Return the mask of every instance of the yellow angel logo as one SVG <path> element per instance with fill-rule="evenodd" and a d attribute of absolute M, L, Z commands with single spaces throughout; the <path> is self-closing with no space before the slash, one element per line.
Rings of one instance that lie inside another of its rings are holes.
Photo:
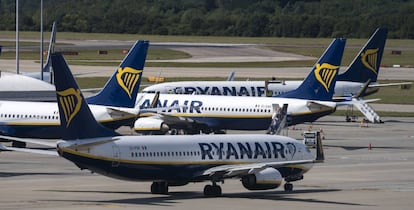
<path fill-rule="evenodd" d="M 327 63 L 322 63 L 324 64 L 317 64 L 316 66 L 316 70 L 314 71 L 316 79 L 321 83 L 326 90 L 328 92 L 329 92 L 329 88 L 333 80 L 337 73 L 339 66 L 335 66 Z"/>
<path fill-rule="evenodd" d="M 365 52 L 361 53 L 361 61 L 365 67 L 372 71 L 376 74 L 377 74 L 377 70 L 376 72 L 377 66 L 377 62 L 378 50 L 380 49 L 376 48 L 378 49 L 367 49 Z"/>
<path fill-rule="evenodd" d="M 140 77 L 140 72 L 141 74 L 142 70 L 138 70 L 128 67 L 123 68 L 119 67 L 117 72 L 116 77 L 118 83 L 122 88 L 128 95 L 131 99 L 132 98 L 131 94 L 132 94 L 134 88 L 138 81 Z"/>
<path fill-rule="evenodd" d="M 58 99 L 65 117 L 66 121 L 66 127 L 70 126 L 71 121 L 76 115 L 79 111 L 82 103 L 81 93 L 79 89 L 75 90 L 74 88 L 68 88 L 68 89 L 61 91 L 57 92 L 58 96 Z"/>

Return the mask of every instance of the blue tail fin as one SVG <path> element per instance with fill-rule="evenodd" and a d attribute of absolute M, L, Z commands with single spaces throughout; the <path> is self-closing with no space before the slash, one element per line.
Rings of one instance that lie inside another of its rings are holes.
<path fill-rule="evenodd" d="M 101 137 L 118 136 L 119 134 L 111 130 L 104 127 L 96 121 L 87 104 L 80 90 L 61 53 L 51 55 L 52 64 L 55 74 L 54 80 L 56 88 L 56 93 L 59 110 L 59 114 L 61 123 L 61 127 L 63 132 L 62 139 L 67 140 L 83 139 Z"/>
<path fill-rule="evenodd" d="M 365 45 L 354 59 L 346 71 L 338 76 L 338 81 L 345 81 L 365 83 L 369 79 L 371 79 L 371 82 L 376 82 L 378 75 L 383 53 L 388 31 L 387 28 L 378 28 L 373 34 Z"/>
<path fill-rule="evenodd" d="M 126 107 L 133 108 L 135 105 L 136 99 L 141 81 L 142 77 L 142 74 L 146 58 L 149 42 L 140 40 L 141 41 L 136 42 L 113 75 L 101 91 L 97 94 L 91 97 L 87 98 L 87 103 L 92 104 L 109 106 L 122 107 Z"/>
<path fill-rule="evenodd" d="M 346 40 L 341 38 L 335 38 L 314 66 L 313 68 L 301 85 L 296 89 L 280 95 L 276 97 L 292 98 L 303 99 L 316 100 L 327 101 L 331 101 L 334 93 L 334 90 L 338 72 L 341 62 L 345 44 Z"/>

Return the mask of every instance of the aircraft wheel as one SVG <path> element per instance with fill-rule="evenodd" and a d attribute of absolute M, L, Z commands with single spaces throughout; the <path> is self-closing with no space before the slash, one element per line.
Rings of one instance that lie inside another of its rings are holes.
<path fill-rule="evenodd" d="M 165 182 L 153 182 L 151 186 L 151 193 L 154 194 L 168 194 L 168 184 Z"/>
<path fill-rule="evenodd" d="M 287 192 L 289 192 L 293 191 L 293 184 L 290 183 L 286 183 L 284 186 L 284 190 Z"/>
<path fill-rule="evenodd" d="M 204 196 L 207 197 L 218 197 L 222 195 L 222 190 L 220 186 L 216 185 L 206 185 L 204 188 Z"/>

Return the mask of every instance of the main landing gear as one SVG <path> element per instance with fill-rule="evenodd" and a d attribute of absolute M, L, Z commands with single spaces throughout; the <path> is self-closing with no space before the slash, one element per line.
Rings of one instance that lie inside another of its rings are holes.
<path fill-rule="evenodd" d="M 213 183 L 212 185 L 206 185 L 204 188 L 204 196 L 207 197 L 218 197 L 222 195 L 222 191 L 221 187 L 214 182 Z"/>
<path fill-rule="evenodd" d="M 288 182 L 284 184 L 284 188 L 285 192 L 289 192 L 293 191 L 293 184 L 292 184 Z"/>
<path fill-rule="evenodd" d="M 164 181 L 160 182 L 153 182 L 151 186 L 151 193 L 154 194 L 168 194 L 168 183 Z"/>

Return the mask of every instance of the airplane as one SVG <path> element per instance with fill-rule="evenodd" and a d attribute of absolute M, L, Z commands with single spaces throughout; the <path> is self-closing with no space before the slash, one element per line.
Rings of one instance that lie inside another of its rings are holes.
<path fill-rule="evenodd" d="M 135 102 L 142 76 L 142 71 L 145 63 L 149 42 L 140 40 L 136 42 L 131 49 L 102 90 L 97 94 L 86 99 L 90 104 L 91 110 L 98 121 L 109 128 L 115 129 L 124 125 L 132 125 L 136 118 L 138 111 L 135 107 Z M 30 102 L 8 101 L 0 101 L 0 133 L 3 135 L 26 138 L 32 138 L 53 139 L 61 137 L 61 132 L 57 102 Z M 25 145 L 13 140 L 15 146 L 25 147 Z M 53 69 L 63 68 L 52 62 Z"/>
<path fill-rule="evenodd" d="M 161 92 L 159 93 L 188 94 L 216 95 L 231 96 L 252 96 L 256 97 L 277 96 L 297 88 L 303 82 L 298 80 L 286 81 L 280 81 L 272 80 L 270 81 L 188 81 L 160 83 L 144 88 L 142 92 L 150 93 Z M 361 88 L 368 79 L 372 79 L 368 88 L 361 97 L 373 94 L 378 91 L 379 87 L 395 85 L 403 85 L 412 84 L 411 82 L 380 84 L 377 83 L 377 79 L 383 54 L 385 44 L 388 30 L 385 28 L 378 28 L 373 34 L 352 62 L 345 72 L 338 75 L 338 79 L 335 88 L 334 98 L 340 100 L 348 96 L 354 96 Z"/>
<path fill-rule="evenodd" d="M 174 109 L 166 110 L 162 112 L 140 114 L 134 125 L 135 132 L 146 134 L 164 134 L 170 131 L 184 131 L 190 134 L 200 133 L 200 131 L 204 133 L 223 133 L 226 129 L 235 130 L 266 130 L 271 121 L 273 104 L 278 104 L 280 108 L 284 104 L 288 104 L 287 115 L 288 113 L 288 125 L 292 125 L 307 122 L 312 122 L 319 118 L 335 111 L 336 107 L 336 103 L 331 101 L 334 90 L 336 78 L 342 57 L 345 43 L 345 39 L 334 39 L 327 49 L 315 65 L 301 86 L 291 94 L 284 98 L 278 97 L 258 97 L 254 98 L 248 97 L 226 96 L 198 95 L 166 94 L 160 94 L 157 103 L 157 107 L 180 106 L 184 107 Z M 141 109 L 148 108 L 155 95 L 151 93 L 140 93 L 137 97 L 137 106 Z"/>
<path fill-rule="evenodd" d="M 302 180 L 306 172 L 310 170 L 313 165 L 324 161 L 323 147 L 319 138 L 316 156 L 313 155 L 306 145 L 292 138 L 283 136 L 262 134 L 210 135 L 202 135 L 184 136 L 180 135 L 158 136 L 122 136 L 114 131 L 104 127 L 96 121 L 69 69 L 65 67 L 65 62 L 61 54 L 52 54 L 53 66 L 56 62 L 60 67 L 55 69 L 55 82 L 62 133 L 62 139 L 54 144 L 57 151 L 15 148 L 0 144 L 0 149 L 53 155 L 58 155 L 72 162 L 82 170 L 86 169 L 99 174 L 113 178 L 132 181 L 151 181 L 151 194 L 168 194 L 169 187 L 182 186 L 192 182 L 201 182 L 208 181 L 212 183 L 205 186 L 203 192 L 206 197 L 217 197 L 222 195 L 222 189 L 218 183 L 231 178 L 238 178 L 247 190 L 268 190 L 277 188 L 285 181 L 284 187 L 285 191 L 293 191 L 293 186 L 291 182 Z M 38 140 L 34 142 L 43 145 L 51 145 L 51 143 Z"/>

